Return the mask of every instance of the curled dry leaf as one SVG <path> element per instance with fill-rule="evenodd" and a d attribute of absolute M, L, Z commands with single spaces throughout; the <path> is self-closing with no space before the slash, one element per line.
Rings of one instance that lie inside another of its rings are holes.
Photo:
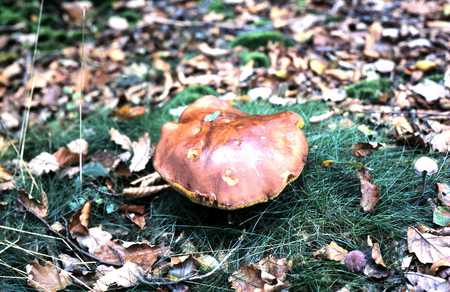
<path fill-rule="evenodd" d="M 88 235 L 89 233 L 88 227 L 92 204 L 91 201 L 87 201 L 83 206 L 82 208 L 81 208 L 71 217 L 69 225 L 69 233 L 70 231 L 72 237 L 75 237 L 79 235 L 84 236 Z"/>
<path fill-rule="evenodd" d="M 131 172 L 137 172 L 143 170 L 147 164 L 153 154 L 153 150 L 148 133 L 146 133 L 136 141 L 132 142 L 132 146 L 133 156 L 131 160 L 131 163 L 129 168 Z"/>
<path fill-rule="evenodd" d="M 65 289 L 67 286 L 71 284 L 71 280 L 69 275 L 65 270 L 60 270 L 54 265 L 50 262 L 46 262 L 42 265 L 35 261 L 28 265 L 26 267 L 28 282 L 29 285 L 39 291 L 57 291 Z"/>
<path fill-rule="evenodd" d="M 8 172 L 0 165 L 0 191 L 4 191 L 13 189 L 16 185 L 12 175 Z"/>
<path fill-rule="evenodd" d="M 140 198 L 150 196 L 157 193 L 166 188 L 170 187 L 170 185 L 166 184 L 162 185 L 159 185 L 143 187 L 133 187 L 125 188 L 123 191 L 123 195 L 129 197 L 136 198 Z"/>
<path fill-rule="evenodd" d="M 379 143 L 375 143 L 371 142 L 373 143 L 357 143 L 352 145 L 352 155 L 356 157 L 365 157 L 369 155 L 375 150 L 376 150 L 383 146 Z"/>
<path fill-rule="evenodd" d="M 36 216 L 40 218 L 45 218 L 48 214 L 48 198 L 46 193 L 41 191 L 41 195 L 40 202 L 36 201 L 34 198 L 30 198 L 27 193 L 23 190 L 20 190 L 19 193 L 18 199 L 20 203 L 24 206 L 26 210 L 32 213 Z"/>
<path fill-rule="evenodd" d="M 230 276 L 228 280 L 231 283 L 231 287 L 238 291 L 279 291 L 288 288 L 289 284 L 286 280 L 286 273 L 292 269 L 292 263 L 284 258 L 276 258 L 271 255 L 265 258 L 264 258 L 256 264 L 246 264 L 242 266 Z"/>
<path fill-rule="evenodd" d="M 111 128 L 109 132 L 110 136 L 112 141 L 118 145 L 124 150 L 131 150 L 132 146 L 132 143 L 129 137 L 123 134 L 122 134 L 117 130 L 113 128 Z"/>
<path fill-rule="evenodd" d="M 386 267 L 386 265 L 382 257 L 381 250 L 379 243 L 375 242 L 374 243 L 369 235 L 367 239 L 368 245 L 372 248 L 371 250 L 371 254 L 372 258 L 375 262 L 375 263 L 384 267 Z"/>
<path fill-rule="evenodd" d="M 144 205 L 140 205 L 122 204 L 119 209 L 123 214 L 141 229 L 144 229 L 146 223 L 145 218 L 145 207 Z"/>
<path fill-rule="evenodd" d="M 102 265 L 98 267 L 96 273 L 98 277 L 99 277 L 94 286 L 94 291 L 107 291 L 109 287 L 115 285 L 119 287 L 126 288 L 134 286 L 139 283 L 139 279 L 143 277 L 144 271 L 140 266 L 136 264 L 131 262 L 126 262 L 122 267 L 118 268 L 110 267 Z"/>
<path fill-rule="evenodd" d="M 407 279 L 410 283 L 406 287 L 411 291 L 424 291 L 445 292 L 450 291 L 450 283 L 446 280 L 442 278 L 416 272 L 408 272 L 404 274 Z"/>
<path fill-rule="evenodd" d="M 417 228 L 410 226 L 407 233 L 408 248 L 409 252 L 413 253 L 418 257 L 419 261 L 425 264 L 430 263 L 434 263 L 450 254 L 450 235 L 445 236 L 443 235 L 437 235 L 424 231 L 420 230 Z"/>
<path fill-rule="evenodd" d="M 358 170 L 358 176 L 360 180 L 362 198 L 361 196 L 360 204 L 364 211 L 365 212 L 370 212 L 374 211 L 374 209 L 379 200 L 379 187 L 371 182 L 371 176 L 366 168 L 361 168 L 363 169 Z"/>
<path fill-rule="evenodd" d="M 323 247 L 319 250 L 313 253 L 315 254 L 312 254 L 316 257 L 327 258 L 325 259 L 336 261 L 343 263 L 345 258 L 348 253 L 349 252 L 345 249 L 339 246 L 335 241 L 331 241 L 330 244 L 327 245 Z"/>
<path fill-rule="evenodd" d="M 124 119 L 133 119 L 141 116 L 145 114 L 145 107 L 141 106 L 135 106 L 133 107 L 128 105 L 124 105 L 117 109 L 115 113 L 117 117 Z"/>
<path fill-rule="evenodd" d="M 430 269 L 430 271 L 434 274 L 442 267 L 450 267 L 450 256 L 448 256 L 446 257 L 441 259 L 433 263 Z"/>
<path fill-rule="evenodd" d="M 53 172 L 59 169 L 59 164 L 55 156 L 47 152 L 43 152 L 31 160 L 28 164 L 28 166 L 32 174 L 39 176 L 45 173 Z"/>
<path fill-rule="evenodd" d="M 79 155 L 70 151 L 67 147 L 62 147 L 57 150 L 57 151 L 53 153 L 54 158 L 55 157 L 58 164 L 60 168 L 64 168 L 65 167 L 73 164 L 78 161 L 79 161 Z"/>

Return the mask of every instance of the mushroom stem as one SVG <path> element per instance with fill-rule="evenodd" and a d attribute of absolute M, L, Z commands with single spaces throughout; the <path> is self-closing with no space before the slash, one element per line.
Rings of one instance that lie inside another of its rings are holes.
<path fill-rule="evenodd" d="M 426 188 L 426 183 L 427 171 L 422 171 L 422 193 L 421 197 L 423 198 L 425 194 Z"/>

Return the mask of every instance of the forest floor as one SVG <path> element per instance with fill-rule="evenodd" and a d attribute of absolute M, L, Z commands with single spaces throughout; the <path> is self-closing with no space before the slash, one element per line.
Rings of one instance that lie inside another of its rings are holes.
<path fill-rule="evenodd" d="M 446 1 L 271 1 L 231 0 L 171 1 L 14 1 L 5 0 L 0 5 L 0 291 L 24 291 L 32 287 L 46 291 L 126 288 L 136 291 L 159 288 L 163 291 L 253 291 L 257 288 L 273 291 L 371 291 L 411 289 L 418 291 L 450 291 L 450 51 L 450 3 Z M 161 181 L 129 191 L 134 181 L 154 172 L 150 154 L 160 135 L 160 128 L 165 122 L 176 120 L 186 105 L 205 95 L 214 95 L 251 114 L 269 114 L 287 110 L 301 114 L 309 147 L 308 161 L 301 175 L 273 201 L 234 211 L 219 210 L 194 204 Z"/>

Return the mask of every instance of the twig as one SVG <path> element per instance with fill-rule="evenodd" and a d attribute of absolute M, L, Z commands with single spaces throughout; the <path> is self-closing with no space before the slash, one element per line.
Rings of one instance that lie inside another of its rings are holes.
<path fill-rule="evenodd" d="M 201 280 L 211 276 L 219 270 L 231 256 L 241 245 L 243 241 L 244 237 L 242 234 L 235 245 L 225 257 L 220 261 L 216 267 L 209 272 L 204 274 L 198 275 L 192 275 L 184 277 L 174 281 L 170 281 L 160 278 L 154 279 L 141 278 L 140 281 L 145 284 L 152 285 L 174 285 L 182 282 L 187 281 Z"/>

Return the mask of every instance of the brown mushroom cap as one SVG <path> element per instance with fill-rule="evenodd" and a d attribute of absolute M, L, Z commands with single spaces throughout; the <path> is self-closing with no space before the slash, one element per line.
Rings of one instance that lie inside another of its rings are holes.
<path fill-rule="evenodd" d="M 161 137 L 154 154 L 154 168 L 166 181 L 193 201 L 204 205 L 225 209 L 237 209 L 268 201 L 278 196 L 288 183 L 296 179 L 300 174 L 305 164 L 308 151 L 307 141 L 299 126 L 302 122 L 302 118 L 294 112 L 285 112 L 269 115 L 248 115 L 229 105 L 229 103 L 212 96 L 205 96 L 192 104 L 183 111 L 178 123 L 169 122 L 162 126 Z"/>

